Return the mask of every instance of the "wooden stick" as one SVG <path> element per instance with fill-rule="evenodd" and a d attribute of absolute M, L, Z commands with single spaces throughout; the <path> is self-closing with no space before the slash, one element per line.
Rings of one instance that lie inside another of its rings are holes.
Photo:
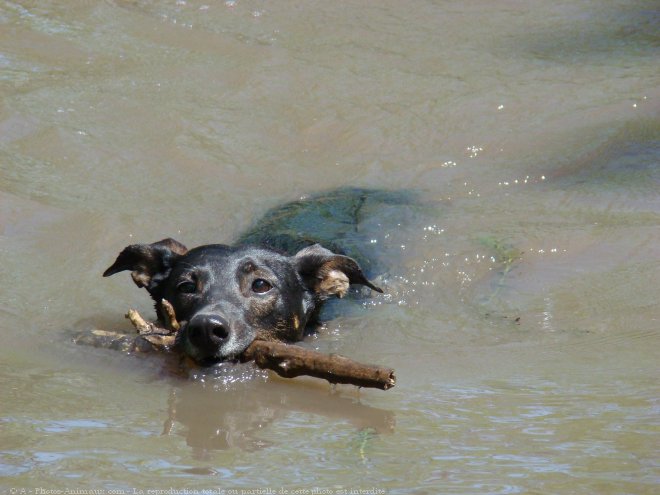
<path fill-rule="evenodd" d="M 131 335 L 118 332 L 114 332 L 98 329 L 92 329 L 81 332 L 73 338 L 74 343 L 128 352 L 148 353 L 151 352 L 165 352 L 173 347 L 175 340 L 175 336 L 167 335 L 153 334 Z"/>
<path fill-rule="evenodd" d="M 163 310 L 164 315 L 166 322 L 164 320 L 165 328 L 169 329 L 173 333 L 177 333 L 180 329 L 180 325 L 177 319 L 174 308 L 166 299 L 161 299 L 161 306 Z"/>
<path fill-rule="evenodd" d="M 290 378 L 304 375 L 324 379 L 331 383 L 350 384 L 358 386 L 388 390 L 396 384 L 396 378 L 393 369 L 380 366 L 363 364 L 337 354 L 326 354 L 310 349 L 284 343 L 256 340 L 238 357 L 241 362 L 254 361 L 259 368 L 271 370 L 283 377 Z M 167 301 L 163 300 L 163 307 L 168 319 L 168 329 L 146 321 L 135 309 L 130 309 L 126 315 L 136 329 L 138 334 L 134 336 L 94 329 L 79 335 L 73 340 L 77 343 L 131 352 L 175 351 L 176 329 L 180 328 L 172 307 Z"/>
<path fill-rule="evenodd" d="M 154 333 L 156 326 L 152 323 L 148 322 L 139 314 L 137 310 L 133 309 L 129 309 L 125 316 L 129 320 L 136 330 L 139 335 L 148 335 Z"/>
<path fill-rule="evenodd" d="M 269 342 L 256 340 L 247 348 L 239 358 L 243 362 L 254 360 L 259 368 L 274 370 L 278 375 L 289 378 L 305 375 L 324 379 L 331 383 L 351 384 L 361 387 L 377 388 L 387 390 L 395 385 L 396 379 L 393 369 L 372 365 L 366 365 L 337 354 L 324 354 L 317 351 L 279 342 Z"/>

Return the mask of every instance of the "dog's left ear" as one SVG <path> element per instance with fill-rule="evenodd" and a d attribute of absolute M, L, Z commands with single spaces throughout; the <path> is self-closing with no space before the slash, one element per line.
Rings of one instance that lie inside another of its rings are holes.
<path fill-rule="evenodd" d="M 384 292 L 380 288 L 369 282 L 356 261 L 349 257 L 336 254 L 318 244 L 300 250 L 294 257 L 294 263 L 305 284 L 310 288 L 320 297 L 324 299 L 332 296 L 343 297 L 347 292 L 350 284 L 359 284 L 364 285 L 379 293 Z"/>
<path fill-rule="evenodd" d="M 188 248 L 174 239 L 168 238 L 151 244 L 136 244 L 128 246 L 121 252 L 114 263 L 102 275 L 106 277 L 125 270 L 130 270 L 133 281 L 139 287 L 144 287 L 151 293 L 155 290 L 158 284 L 168 276 L 176 259 L 186 253 Z"/>

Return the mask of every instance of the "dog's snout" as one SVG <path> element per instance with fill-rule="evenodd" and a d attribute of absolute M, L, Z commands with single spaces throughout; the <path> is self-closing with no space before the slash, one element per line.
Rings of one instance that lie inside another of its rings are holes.
<path fill-rule="evenodd" d="M 188 325 L 188 332 L 190 341 L 199 348 L 217 348 L 224 344 L 230 336 L 229 324 L 221 315 L 197 315 L 191 319 Z"/>

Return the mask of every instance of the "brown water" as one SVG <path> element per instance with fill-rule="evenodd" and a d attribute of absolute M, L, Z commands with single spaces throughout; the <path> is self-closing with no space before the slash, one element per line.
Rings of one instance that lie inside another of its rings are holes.
<path fill-rule="evenodd" d="M 660 203 L 660 14 L 655 1 L 346 2 L 184 1 L 0 1 L 0 488 L 11 495 L 45 495 L 44 490 L 103 490 L 99 494 L 147 495 L 147 490 L 281 490 L 338 494 L 373 489 L 386 493 L 657 494 L 659 485 Z M 271 206 L 320 190 L 343 186 L 415 189 L 440 206 L 436 219 L 414 221 L 375 233 L 374 244 L 397 254 L 383 283 L 389 291 L 356 309 L 343 301 L 310 346 L 396 367 L 399 385 L 389 392 L 330 389 L 323 383 L 269 379 L 257 372 L 220 370 L 187 382 L 161 376 L 161 362 L 71 344 L 70 331 L 84 327 L 127 328 L 122 313 L 132 305 L 150 315 L 150 302 L 124 277 L 100 278 L 123 245 L 173 236 L 189 245 L 232 240 Z"/>

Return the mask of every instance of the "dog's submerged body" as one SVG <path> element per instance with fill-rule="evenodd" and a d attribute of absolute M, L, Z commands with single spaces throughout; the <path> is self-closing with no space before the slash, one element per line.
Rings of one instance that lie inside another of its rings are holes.
<path fill-rule="evenodd" d="M 162 320 L 161 300 L 165 299 L 171 303 L 182 326 L 177 340 L 186 354 L 203 364 L 230 359 L 238 355 L 255 339 L 293 341 L 302 339 L 306 326 L 315 320 L 324 301 L 332 297 L 344 297 L 351 284 L 360 284 L 382 293 L 366 277 L 356 259 L 315 244 L 317 240 L 328 241 L 334 249 L 343 251 L 341 240 L 352 241 L 348 233 L 357 233 L 362 209 L 380 204 L 385 206 L 409 201 L 409 197 L 376 191 L 352 189 L 338 191 L 301 202 L 290 203 L 270 213 L 249 233 L 245 235 L 233 246 L 219 244 L 205 245 L 190 250 L 171 238 L 151 244 L 137 244 L 126 247 L 103 275 L 108 276 L 129 269 L 135 284 L 148 290 L 155 302 L 158 315 Z M 356 252 L 362 258 L 356 242 L 345 242 L 346 250 Z M 328 230 L 333 238 L 327 239 Z"/>

